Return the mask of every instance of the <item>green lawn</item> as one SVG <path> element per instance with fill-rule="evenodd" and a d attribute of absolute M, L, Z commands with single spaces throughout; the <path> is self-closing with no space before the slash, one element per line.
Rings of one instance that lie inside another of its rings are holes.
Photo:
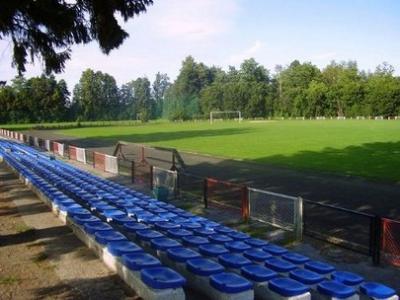
<path fill-rule="evenodd" d="M 106 139 L 115 142 L 119 140 L 163 146 L 226 157 L 248 160 L 259 163 L 267 163 L 288 166 L 292 168 L 318 170 L 378 179 L 386 181 L 400 181 L 400 121 L 364 121 L 348 120 L 344 121 L 330 120 L 323 121 L 295 121 L 241 122 L 223 122 L 212 124 L 205 122 L 192 122 L 178 123 L 158 122 L 128 126 L 90 127 L 59 130 L 59 133 L 83 138 Z"/>

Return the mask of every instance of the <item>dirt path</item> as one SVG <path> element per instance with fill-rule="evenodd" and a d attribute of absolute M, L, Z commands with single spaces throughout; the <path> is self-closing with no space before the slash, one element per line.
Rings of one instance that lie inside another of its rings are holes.
<path fill-rule="evenodd" d="M 277 166 L 208 156 L 181 152 L 180 153 L 190 172 L 205 177 L 209 176 L 225 180 L 231 180 L 246 183 L 250 186 L 293 196 L 301 196 L 306 199 L 360 211 L 389 217 L 395 219 L 400 219 L 400 206 L 398 200 L 400 196 L 400 184 L 377 182 L 357 177 L 336 175 L 325 173 L 309 171 L 301 171 Z M 110 139 L 103 140 L 83 139 L 61 135 L 49 130 L 35 130 L 26 133 L 43 138 L 58 139 L 82 147 L 95 149 L 111 155 L 117 141 Z M 165 153 L 165 159 L 155 159 L 149 158 L 150 163 L 164 167 L 166 162 L 171 161 L 171 153 Z"/>
<path fill-rule="evenodd" d="M 77 239 L 67 226 L 63 225 L 37 197 L 25 186 L 19 182 L 17 177 L 1 162 L 0 167 L 0 299 L 110 299 L 139 299 L 117 276 L 110 272 L 95 255 Z"/>

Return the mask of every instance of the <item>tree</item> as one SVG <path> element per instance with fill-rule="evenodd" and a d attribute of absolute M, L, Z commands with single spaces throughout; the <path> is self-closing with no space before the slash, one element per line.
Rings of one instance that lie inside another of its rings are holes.
<path fill-rule="evenodd" d="M 354 116 L 361 114 L 360 107 L 363 106 L 364 92 L 363 81 L 358 70 L 357 63 L 352 61 L 339 63 L 339 64 L 333 61 L 323 70 L 322 75 L 323 80 L 328 87 L 327 98 L 328 105 L 331 109 L 333 115 L 342 116 Z"/>
<path fill-rule="evenodd" d="M 94 40 L 98 42 L 101 50 L 107 54 L 114 48 L 118 48 L 129 35 L 122 29 L 117 20 L 116 13 L 120 14 L 125 22 L 136 15 L 146 11 L 146 7 L 154 2 L 150 0 L 110 0 L 106 1 L 96 0 L 77 0 L 73 3 L 64 0 L 42 1 L 21 0 L 17 1 L 0 1 L 0 39 L 10 38 L 13 45 L 13 63 L 21 75 L 25 70 L 28 54 L 32 61 L 36 56 L 43 61 L 46 73 L 54 72 L 58 73 L 64 70 L 66 60 L 70 58 L 71 46 L 75 44 L 86 44 Z"/>
<path fill-rule="evenodd" d="M 136 119 L 137 113 L 137 111 L 135 99 L 133 95 L 134 93 L 133 89 L 134 81 L 131 81 L 121 86 L 119 93 L 120 99 L 120 118 L 123 119 Z"/>
<path fill-rule="evenodd" d="M 277 103 L 277 109 L 279 114 L 283 116 L 304 116 L 305 111 L 309 110 L 307 102 L 306 92 L 312 80 L 316 79 L 320 74 L 320 70 L 315 66 L 310 63 L 301 63 L 297 60 L 294 60 L 287 68 L 282 70 L 278 75 L 279 79 L 279 86 L 280 96 Z"/>
<path fill-rule="evenodd" d="M 393 67 L 387 64 L 384 64 L 377 67 L 375 72 L 368 77 L 365 89 L 365 93 L 366 111 L 368 115 L 377 116 L 383 116 L 387 117 L 400 115 L 400 78 L 393 76 L 394 71 Z"/>
<path fill-rule="evenodd" d="M 153 104 L 153 100 L 151 96 L 150 81 L 145 77 L 141 78 L 137 78 L 133 83 L 134 96 L 137 107 L 137 113 L 139 118 L 142 122 L 146 122 L 152 118 L 154 105 Z"/>
<path fill-rule="evenodd" d="M 95 72 L 91 69 L 87 69 L 82 74 L 78 84 L 75 86 L 73 94 L 73 104 L 76 108 L 78 118 L 85 120 L 97 120 L 101 119 L 106 120 L 111 120 L 117 118 L 119 111 L 119 91 L 114 78 L 108 74 L 100 72 Z"/>
<path fill-rule="evenodd" d="M 154 117 L 155 118 L 159 118 L 162 116 L 163 104 L 166 92 L 169 87 L 170 87 L 171 83 L 170 83 L 168 75 L 158 72 L 156 75 L 155 79 L 152 86 L 152 96 L 155 102 Z"/>
<path fill-rule="evenodd" d="M 165 113 L 168 118 L 172 120 L 185 119 L 190 119 L 201 116 L 201 110 L 199 102 L 199 98 L 201 90 L 213 82 L 219 72 L 219 68 L 212 67 L 210 68 L 203 64 L 195 62 L 194 57 L 189 56 L 184 59 L 181 68 L 176 80 L 174 82 L 166 95 L 164 103 Z"/>

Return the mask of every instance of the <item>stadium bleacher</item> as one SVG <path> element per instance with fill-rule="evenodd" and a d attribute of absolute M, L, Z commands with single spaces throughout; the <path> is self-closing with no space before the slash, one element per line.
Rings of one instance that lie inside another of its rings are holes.
<path fill-rule="evenodd" d="M 334 266 L 314 260 L 263 240 L 252 238 L 248 235 L 153 198 L 144 194 L 81 170 L 25 145 L 6 140 L 0 139 L 0 156 L 40 197 L 50 205 L 59 218 L 71 227 L 75 233 L 88 247 L 92 248 L 108 267 L 115 271 L 144 299 L 185 299 L 184 287 L 188 286 L 211 299 L 388 299 L 395 300 L 399 298 L 393 289 L 382 284 L 374 282 L 367 282 L 357 274 L 336 270 Z"/>

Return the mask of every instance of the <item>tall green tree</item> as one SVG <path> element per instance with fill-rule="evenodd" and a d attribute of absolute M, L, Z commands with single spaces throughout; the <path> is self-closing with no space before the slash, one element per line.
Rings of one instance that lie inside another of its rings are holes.
<path fill-rule="evenodd" d="M 75 86 L 73 94 L 73 104 L 76 108 L 78 117 L 83 120 L 111 120 L 117 118 L 119 111 L 119 91 L 114 78 L 108 74 L 100 72 L 95 72 L 91 69 L 87 69 L 82 74 L 78 84 Z"/>
<path fill-rule="evenodd" d="M 151 4 L 153 0 L 109 0 L 105 1 L 91 0 L 67 1 L 61 0 L 43 1 L 19 0 L 17 1 L 0 1 L 0 39 L 9 38 L 13 45 L 13 63 L 20 73 L 25 72 L 25 66 L 30 58 L 38 57 L 43 61 L 46 73 L 60 72 L 64 70 L 66 60 L 70 59 L 71 46 L 75 44 L 86 44 L 92 41 L 97 41 L 102 51 L 107 54 L 113 49 L 121 45 L 129 35 L 118 23 L 117 14 L 121 16 L 125 22 L 144 11 Z"/>
<path fill-rule="evenodd" d="M 158 72 L 152 85 L 152 96 L 154 100 L 155 104 L 154 114 L 153 118 L 161 118 L 163 114 L 163 104 L 165 97 L 167 89 L 169 88 L 171 84 L 168 76 L 169 75 Z"/>
<path fill-rule="evenodd" d="M 142 122 L 146 122 L 152 118 L 153 114 L 154 107 L 154 103 L 153 99 L 151 95 L 151 85 L 149 80 L 145 77 L 141 78 L 137 78 L 133 83 L 134 96 L 136 104 L 137 111 L 138 117 Z"/>

